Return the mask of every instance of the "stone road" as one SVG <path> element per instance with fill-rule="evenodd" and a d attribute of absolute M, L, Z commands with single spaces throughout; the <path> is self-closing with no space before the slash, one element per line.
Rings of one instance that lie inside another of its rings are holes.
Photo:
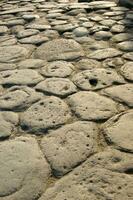
<path fill-rule="evenodd" d="M 74 0 L 48 0 L 1 0 L 0 3 L 0 200 L 133 200 L 133 107 L 133 9 L 117 5 L 114 0 L 96 1 L 87 2 Z"/>

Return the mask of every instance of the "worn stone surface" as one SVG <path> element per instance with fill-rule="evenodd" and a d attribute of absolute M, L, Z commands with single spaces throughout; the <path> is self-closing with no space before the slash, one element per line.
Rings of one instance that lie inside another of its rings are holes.
<path fill-rule="evenodd" d="M 133 159 L 132 128 L 133 121 L 132 117 L 133 97 L 133 21 L 132 0 L 80 0 L 0 0 L 0 200 L 133 200 L 133 195 L 132 191 L 133 185 Z"/>

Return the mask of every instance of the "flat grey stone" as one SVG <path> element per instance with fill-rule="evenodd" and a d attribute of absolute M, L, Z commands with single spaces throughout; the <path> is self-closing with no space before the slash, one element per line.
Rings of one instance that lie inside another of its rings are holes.
<path fill-rule="evenodd" d="M 48 41 L 49 40 L 48 37 L 47 37 L 40 35 L 31 35 L 33 36 L 23 38 L 18 41 L 22 44 L 28 44 L 39 45 L 43 43 Z"/>
<path fill-rule="evenodd" d="M 96 32 L 94 35 L 95 39 L 98 40 L 107 40 L 111 38 L 112 37 L 112 33 L 105 31 L 98 31 L 100 32 Z"/>
<path fill-rule="evenodd" d="M 85 170 L 80 167 L 78 168 L 68 175 L 64 177 L 55 183 L 53 187 L 49 188 L 42 196 L 39 200 L 60 200 L 64 199 L 81 200 L 91 200 L 89 199 L 98 200 L 98 199 L 105 200 L 109 199 L 112 200 L 116 198 L 117 199 L 125 200 L 123 199 L 129 200 L 132 198 L 132 194 L 133 180 L 132 176 L 125 174 L 114 172 L 107 170 L 99 168 L 87 169 Z"/>
<path fill-rule="evenodd" d="M 116 6 L 116 3 L 114 2 L 103 1 L 99 0 L 101 1 L 96 1 L 88 3 L 88 6 L 95 9 L 104 9 L 114 7 Z"/>
<path fill-rule="evenodd" d="M 43 67 L 45 64 L 44 60 L 38 59 L 26 59 L 22 61 L 17 64 L 18 68 L 21 69 L 37 69 Z"/>
<path fill-rule="evenodd" d="M 60 24 L 62 25 L 57 25 L 53 27 L 53 29 L 61 33 L 62 32 L 71 31 L 76 27 L 74 25 L 70 24 Z"/>
<path fill-rule="evenodd" d="M 133 61 L 133 52 L 128 52 L 130 53 L 126 53 L 123 55 L 123 59 L 124 58 L 128 60 Z"/>
<path fill-rule="evenodd" d="M 16 68 L 17 66 L 15 64 L 11 63 L 0 63 L 0 71 L 11 70 Z"/>
<path fill-rule="evenodd" d="M 78 43 L 73 40 L 60 39 L 56 39 L 51 41 L 50 41 L 42 45 L 36 50 L 35 54 L 35 58 L 38 58 L 43 59 L 48 61 L 65 60 L 73 60 L 84 55 L 83 51 L 81 47 Z"/>
<path fill-rule="evenodd" d="M 42 68 L 41 67 L 40 73 L 45 76 L 48 77 L 58 77 L 63 78 L 71 75 L 73 71 L 74 67 L 71 63 L 64 61 L 56 61 L 48 63 Z"/>
<path fill-rule="evenodd" d="M 38 101 L 42 98 L 43 95 L 41 93 L 35 92 L 35 90 L 25 86 L 19 87 L 15 86 L 13 87 L 4 93 L 5 94 L 0 95 L 0 109 L 11 110 L 15 110 L 19 111 L 29 107 L 32 103 L 34 103 Z"/>
<path fill-rule="evenodd" d="M 101 25 L 107 26 L 111 28 L 116 22 L 115 20 L 110 19 L 106 19 L 99 22 Z"/>
<path fill-rule="evenodd" d="M 50 96 L 52 97 L 48 97 L 34 104 L 26 111 L 21 115 L 21 125 L 24 130 L 26 129 L 27 130 L 36 134 L 39 134 L 39 131 L 45 131 L 49 128 L 53 128 L 66 123 L 71 117 L 71 115 L 68 107 L 67 104 L 60 99 L 56 97 Z"/>
<path fill-rule="evenodd" d="M 46 24 L 42 24 L 34 23 L 32 24 L 30 24 L 25 27 L 28 29 L 36 29 L 41 31 L 48 30 L 52 27 L 51 26 Z"/>
<path fill-rule="evenodd" d="M 111 144 L 114 148 L 129 152 L 133 152 L 133 133 L 132 135 L 133 127 L 133 122 L 132 124 L 133 118 L 133 112 L 131 109 L 130 111 L 123 113 L 119 114 L 112 118 L 104 124 L 103 128 L 103 132 L 107 141 Z"/>
<path fill-rule="evenodd" d="M 59 129 L 52 132 L 48 135 L 42 139 L 41 146 L 43 152 L 45 156 L 50 164 L 52 169 L 55 176 L 61 176 L 70 171 L 77 165 L 85 160 L 92 154 L 97 151 L 97 142 L 96 144 L 98 130 L 95 123 L 93 122 L 85 122 L 79 121 L 68 125 L 66 125 Z"/>
<path fill-rule="evenodd" d="M 35 35 L 39 33 L 39 31 L 35 29 L 28 29 L 26 30 L 22 30 L 17 33 L 17 38 L 19 38 L 19 39 L 31 36 Z"/>
<path fill-rule="evenodd" d="M 127 79 L 133 81 L 133 62 L 128 62 L 126 63 L 122 66 L 120 70 L 122 75 Z"/>
<path fill-rule="evenodd" d="M 10 27 L 20 25 L 24 25 L 25 23 L 26 22 L 22 19 L 12 19 L 14 20 L 9 20 L 7 23 L 8 26 Z"/>
<path fill-rule="evenodd" d="M 107 97 L 108 96 L 117 101 L 125 104 L 129 106 L 129 107 L 133 107 L 133 85 L 131 84 L 123 84 L 125 85 L 121 85 L 108 88 L 103 91 L 103 95 L 104 93 Z"/>
<path fill-rule="evenodd" d="M 117 73 L 115 70 L 102 68 L 96 68 L 94 69 L 86 70 L 82 72 L 80 72 L 73 76 L 73 81 L 80 89 L 85 90 L 94 90 L 101 89 L 107 87 L 111 85 L 117 84 L 121 84 L 125 82 L 123 78 L 119 75 Z"/>
<path fill-rule="evenodd" d="M 122 52 L 116 49 L 112 48 L 105 48 L 107 49 L 103 49 L 97 50 L 92 53 L 86 56 L 89 58 L 93 59 L 102 60 L 108 58 L 110 58 L 122 55 Z"/>
<path fill-rule="evenodd" d="M 3 35 L 5 36 L 1 36 L 0 39 L 0 47 L 4 47 L 9 46 L 10 49 L 10 46 L 15 45 L 17 44 L 17 40 L 14 36 L 10 35 Z M 5 60 L 6 62 L 6 59 Z"/>
<path fill-rule="evenodd" d="M 35 139 L 31 137 L 20 137 L 7 141 L 1 142 L 0 145 L 0 180 L 1 178 L 0 185 L 0 198 L 4 200 L 9 200 L 11 199 L 16 200 L 20 199 L 21 200 L 34 200 L 40 196 L 44 191 L 46 188 L 47 181 L 50 173 L 50 170 L 45 158 L 43 158 L 42 154 Z"/>
<path fill-rule="evenodd" d="M 26 48 L 21 46 L 15 45 L 11 46 L 0 47 L 0 62 L 9 63 L 16 62 L 26 58 L 30 55 L 30 53 L 29 49 Z"/>
<path fill-rule="evenodd" d="M 34 85 L 43 80 L 43 78 L 37 71 L 30 69 L 21 69 L 17 70 L 17 69 L 15 70 L 9 70 L 0 72 L 0 84 L 5 85 L 10 85 L 8 86 L 13 85 Z"/>
<path fill-rule="evenodd" d="M 51 94 L 61 97 L 65 97 L 76 92 L 77 91 L 76 87 L 69 79 L 65 78 L 47 78 L 47 79 L 43 81 L 38 84 L 37 84 L 35 88 L 40 91 L 45 92 L 49 94 Z"/>
<path fill-rule="evenodd" d="M 120 50 L 132 52 L 133 50 L 133 41 L 123 41 L 125 42 L 121 42 L 117 44 L 117 46 Z"/>
<path fill-rule="evenodd" d="M 121 34 L 117 34 L 113 36 L 111 40 L 114 42 L 121 42 L 133 39 L 133 35 L 128 33 L 119 33 Z"/>
<path fill-rule="evenodd" d="M 8 33 L 9 29 L 5 26 L 0 26 L 0 35 L 4 35 L 4 34 Z"/>
<path fill-rule="evenodd" d="M 115 102 L 110 99 L 107 98 L 99 95 L 99 94 L 92 92 L 81 91 L 68 97 L 68 102 L 73 112 L 80 118 L 86 120 L 100 120 L 107 119 L 112 116 L 118 112 L 117 107 Z"/>
<path fill-rule="evenodd" d="M 0 139 L 4 139 L 8 137 L 13 133 L 16 133 L 17 129 L 17 126 L 19 122 L 18 114 L 13 112 L 7 111 L 4 111 L 0 112 L 0 123 L 1 121 L 0 126 Z"/>
<path fill-rule="evenodd" d="M 25 12 L 32 11 L 35 9 L 32 7 L 22 7 L 20 8 L 12 9 L 5 11 L 1 11 L 0 15 L 15 14 L 13 13 Z"/>
<path fill-rule="evenodd" d="M 77 28 L 73 30 L 74 35 L 77 37 L 82 37 L 88 35 L 88 31 L 87 28 L 83 27 L 77 27 Z"/>
<path fill-rule="evenodd" d="M 125 31 L 125 26 L 123 25 L 116 24 L 118 25 L 113 25 L 110 31 L 113 33 L 121 33 Z"/>

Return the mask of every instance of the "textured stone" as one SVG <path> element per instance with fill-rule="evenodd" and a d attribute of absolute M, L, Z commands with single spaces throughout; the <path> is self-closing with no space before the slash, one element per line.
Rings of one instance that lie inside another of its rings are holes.
<path fill-rule="evenodd" d="M 50 96 L 52 97 L 48 97 L 34 104 L 26 111 L 21 115 L 21 125 L 24 130 L 27 130 L 36 134 L 39 134 L 39 131 L 45 131 L 49 128 L 53 128 L 66 123 L 70 118 L 71 117 L 69 109 L 66 103 L 64 102 L 60 99 L 56 97 Z"/>
<path fill-rule="evenodd" d="M 132 135 L 133 129 L 133 112 L 131 109 L 130 111 L 123 113 L 120 114 L 112 118 L 104 124 L 103 128 L 103 132 L 106 138 L 106 139 L 114 148 L 129 152 L 133 152 L 133 133 Z"/>
<path fill-rule="evenodd" d="M 40 32 L 37 30 L 33 29 L 29 29 L 27 30 L 22 30 L 17 33 L 17 38 L 19 38 L 19 39 L 27 37 L 38 34 Z"/>
<path fill-rule="evenodd" d="M 96 68 L 101 66 L 100 62 L 97 61 L 92 59 L 81 59 L 80 61 L 76 63 L 76 67 L 81 70 L 86 70 Z"/>
<path fill-rule="evenodd" d="M 19 137 L 12 140 L 6 141 L 0 143 L 0 150 L 1 148 L 0 155 L 0 198 L 4 200 L 11 200 L 9 199 L 18 200 L 34 200 L 40 196 L 44 191 L 46 187 L 48 177 L 49 177 L 50 170 L 48 165 L 40 150 L 36 141 L 34 138 L 26 137 Z"/>
<path fill-rule="evenodd" d="M 66 125 L 59 129 L 50 133 L 50 134 L 42 139 L 41 147 L 43 152 L 51 166 L 52 169 L 55 176 L 61 176 L 66 173 L 70 171 L 77 165 L 85 160 L 86 160 L 86 158 L 92 154 L 97 151 L 97 145 L 96 143 L 98 130 L 94 122 L 81 122 L 79 121 L 68 125 Z"/>
<path fill-rule="evenodd" d="M 133 41 L 123 41 L 125 42 L 118 43 L 117 47 L 121 50 L 126 51 L 132 52 L 133 50 Z"/>
<path fill-rule="evenodd" d="M 89 92 L 81 91 L 68 97 L 68 102 L 70 105 L 73 112 L 80 118 L 86 120 L 101 120 L 106 119 L 110 117 L 118 112 L 115 102 L 105 97 L 101 96 L 100 95 L 93 92 Z"/>
<path fill-rule="evenodd" d="M 98 50 L 86 56 L 89 58 L 93 59 L 102 60 L 108 58 L 110 58 L 122 55 L 122 51 L 121 53 L 119 50 L 112 48 L 108 48 L 106 49 Z"/>
<path fill-rule="evenodd" d="M 48 61 L 63 60 L 72 60 L 84 55 L 83 51 L 81 47 L 78 43 L 73 40 L 60 39 L 56 39 L 52 41 L 50 41 L 42 45 L 37 49 L 35 53 L 35 57 L 38 58 L 43 59 Z"/>
<path fill-rule="evenodd" d="M 74 67 L 72 64 L 65 61 L 56 61 L 48 63 L 42 68 L 41 67 L 40 73 L 45 76 L 48 77 L 58 77 L 63 78 L 71 75 L 73 71 Z"/>
<path fill-rule="evenodd" d="M 36 86 L 35 88 L 40 91 L 55 95 L 62 97 L 64 97 L 76 92 L 77 90 L 76 91 L 76 87 L 69 79 L 63 78 L 49 78 L 41 82 L 37 85 Z"/>
<path fill-rule="evenodd" d="M 3 139 L 9 137 L 11 134 L 16 132 L 17 131 L 17 127 L 19 120 L 18 116 L 17 114 L 13 112 L 3 111 L 4 112 L 0 112 L 0 123 L 1 121 L 0 126 L 0 139 Z"/>
<path fill-rule="evenodd" d="M 121 74 L 127 79 L 133 81 L 133 62 L 127 62 L 126 64 L 121 67 Z"/>
<path fill-rule="evenodd" d="M 27 68 L 32 69 L 37 69 L 43 67 L 45 64 L 44 60 L 38 59 L 26 59 L 23 61 L 19 62 L 17 66 L 18 66 L 19 69 L 29 69 Z"/>
<path fill-rule="evenodd" d="M 0 84 L 5 85 L 10 85 L 8 86 L 17 85 L 34 85 L 43 80 L 43 78 L 39 73 L 34 70 L 30 69 L 23 69 L 17 70 L 18 69 L 14 70 L 9 70 L 0 72 Z"/>
<path fill-rule="evenodd" d="M 129 106 L 129 107 L 133 107 L 133 85 L 131 84 L 123 84 L 125 85 L 116 86 L 108 88 L 103 91 L 103 95 L 104 93 L 107 97 L 108 96 L 117 101 L 125 104 Z"/>
<path fill-rule="evenodd" d="M 114 84 L 120 84 L 125 82 L 123 78 L 116 73 L 117 72 L 111 69 L 97 68 L 95 69 L 85 70 L 85 71 L 77 73 L 73 78 L 74 83 L 80 88 L 84 90 L 95 90 L 104 88 Z"/>

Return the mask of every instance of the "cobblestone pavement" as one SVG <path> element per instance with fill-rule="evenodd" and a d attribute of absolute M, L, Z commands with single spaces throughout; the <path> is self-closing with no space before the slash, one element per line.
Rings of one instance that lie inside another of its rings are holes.
<path fill-rule="evenodd" d="M 133 107 L 133 9 L 116 4 L 115 1 L 93 1 L 89 2 L 72 0 L 49 1 L 43 0 L 2 0 L 0 3 L 0 200 L 133 200 Z"/>

